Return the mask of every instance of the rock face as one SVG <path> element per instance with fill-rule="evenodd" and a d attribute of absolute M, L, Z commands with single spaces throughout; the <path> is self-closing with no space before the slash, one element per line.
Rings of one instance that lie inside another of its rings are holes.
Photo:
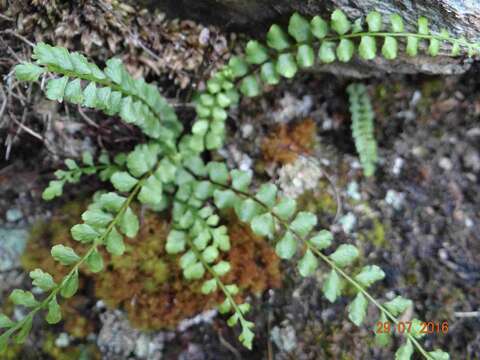
<path fill-rule="evenodd" d="M 335 8 L 340 8 L 353 20 L 373 10 L 386 14 L 397 13 L 401 14 L 407 26 L 415 28 L 418 16 L 423 15 L 430 20 L 432 29 L 437 30 L 445 28 L 451 33 L 459 37 L 464 36 L 470 40 L 475 41 L 480 38 L 480 0 L 386 0 L 382 1 L 366 0 L 350 1 L 346 0 L 191 0 L 143 0 L 145 4 L 159 9 L 166 12 L 170 16 L 188 18 L 208 24 L 214 24 L 230 30 L 248 33 L 252 36 L 256 37 L 266 31 L 271 23 L 285 23 L 291 13 L 297 11 L 305 15 L 313 15 L 322 14 L 326 16 Z M 361 76 L 380 75 L 386 72 L 403 73 L 414 73 L 419 72 L 437 74 L 457 74 L 465 72 L 471 66 L 471 61 L 466 61 L 448 58 L 440 56 L 434 59 L 425 57 L 420 57 L 413 59 L 402 58 L 395 62 L 379 61 L 369 64 L 360 61 L 341 66 L 337 64 L 326 66 L 321 66 L 318 70 L 353 76 Z"/>

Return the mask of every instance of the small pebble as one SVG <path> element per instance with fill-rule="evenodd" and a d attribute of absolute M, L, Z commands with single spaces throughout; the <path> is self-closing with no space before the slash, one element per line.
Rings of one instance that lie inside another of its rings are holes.
<path fill-rule="evenodd" d="M 55 344 L 57 347 L 64 348 L 68 347 L 70 344 L 70 339 L 68 334 L 64 332 L 62 332 L 57 338 L 55 341 Z"/>
<path fill-rule="evenodd" d="M 473 150 L 468 150 L 463 156 L 463 161 L 466 167 L 467 167 L 476 172 L 480 171 L 480 157 L 477 151 Z"/>
<path fill-rule="evenodd" d="M 468 217 L 465 220 L 465 226 L 468 228 L 472 228 L 474 225 L 474 223 L 472 219 Z"/>
<path fill-rule="evenodd" d="M 12 208 L 6 211 L 6 220 L 9 222 L 15 222 L 21 219 L 23 216 L 22 212 L 17 208 Z"/>
<path fill-rule="evenodd" d="M 439 257 L 443 260 L 447 260 L 448 258 L 448 254 L 446 250 L 444 249 L 440 249 L 439 252 Z"/>
<path fill-rule="evenodd" d="M 248 123 L 241 127 L 242 137 L 244 138 L 248 138 L 252 134 L 254 129 L 252 125 Z"/>
<path fill-rule="evenodd" d="M 106 307 L 105 303 L 103 302 L 105 301 L 100 300 L 96 302 L 95 307 L 100 310 L 103 309 L 107 308 Z"/>
<path fill-rule="evenodd" d="M 412 149 L 412 154 L 417 157 L 421 158 L 425 156 L 427 152 L 425 148 L 421 146 L 417 146 Z"/>
<path fill-rule="evenodd" d="M 413 95 L 410 101 L 410 107 L 415 107 L 421 99 L 422 98 L 422 94 L 421 91 L 417 90 L 416 90 Z"/>
<path fill-rule="evenodd" d="M 392 173 L 396 176 L 399 176 L 403 167 L 404 163 L 404 160 L 401 158 L 399 157 L 395 159 L 392 169 Z"/>
<path fill-rule="evenodd" d="M 480 127 L 475 127 L 470 129 L 466 132 L 466 136 L 469 137 L 479 137 L 480 135 Z"/>
<path fill-rule="evenodd" d="M 201 313 L 194 317 L 182 320 L 178 326 L 177 325 L 177 330 L 181 332 L 183 332 L 192 326 L 204 323 L 211 323 L 215 317 L 216 317 L 218 312 L 216 309 L 211 309 L 213 310 L 208 310 Z"/>
<path fill-rule="evenodd" d="M 290 324 L 284 327 L 280 327 L 276 326 L 272 329 L 271 333 L 271 337 L 272 341 L 276 344 L 278 348 L 286 352 L 289 352 L 293 350 L 297 347 L 297 342 L 295 330 Z"/>
<path fill-rule="evenodd" d="M 208 45 L 208 44 L 210 37 L 210 30 L 207 28 L 203 28 L 200 33 L 199 36 L 199 44 L 204 46 Z"/>
<path fill-rule="evenodd" d="M 339 219 L 339 221 L 338 221 L 342 227 L 343 231 L 348 234 L 351 233 L 351 232 L 355 226 L 356 222 L 356 218 L 354 214 L 350 212 L 348 213 Z"/>
<path fill-rule="evenodd" d="M 385 199 L 386 203 L 390 205 L 396 210 L 402 209 L 401 208 L 405 200 L 405 196 L 404 194 L 391 189 L 389 191 L 388 189 Z"/>
<path fill-rule="evenodd" d="M 347 189 L 347 195 L 354 200 L 358 201 L 361 200 L 361 195 L 359 191 L 359 187 L 357 182 L 353 181 L 349 183 Z"/>
<path fill-rule="evenodd" d="M 446 171 L 451 171 L 453 167 L 453 165 L 450 159 L 444 157 L 439 160 L 439 164 L 440 168 L 441 168 Z"/>

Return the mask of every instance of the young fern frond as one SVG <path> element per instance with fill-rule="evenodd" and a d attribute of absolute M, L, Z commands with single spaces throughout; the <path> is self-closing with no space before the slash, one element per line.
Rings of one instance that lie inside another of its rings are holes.
<path fill-rule="evenodd" d="M 64 170 L 60 170 L 55 171 L 56 180 L 49 181 L 49 186 L 44 190 L 42 196 L 44 200 L 51 200 L 62 195 L 65 183 L 78 183 L 82 175 L 91 175 L 103 169 L 103 166 L 95 166 L 93 162 L 93 158 L 90 152 L 84 152 L 82 155 L 82 161 L 83 167 L 78 165 L 76 161 L 72 159 L 67 159 L 64 161 L 67 168 Z"/>
<path fill-rule="evenodd" d="M 349 108 L 351 115 L 352 124 L 351 125 L 352 134 L 357 152 L 359 154 L 360 160 L 365 176 L 369 177 L 373 175 L 375 171 L 377 159 L 377 145 L 374 134 L 374 114 L 368 93 L 366 87 L 362 84 L 351 84 L 347 87 L 347 91 L 349 98 Z"/>
<path fill-rule="evenodd" d="M 62 170 L 60 169 L 54 172 L 55 180 L 50 180 L 48 187 L 44 189 L 42 196 L 43 200 L 49 201 L 63 194 L 63 189 L 66 183 L 73 184 L 79 183 L 82 176 L 87 175 L 92 175 L 97 174 L 101 181 L 106 181 L 110 180 L 111 176 L 125 167 L 126 159 L 126 153 L 120 153 L 115 156 L 112 162 L 108 154 L 104 152 L 98 157 L 98 164 L 94 164 L 92 153 L 86 151 L 82 154 L 81 165 L 80 165 L 73 159 L 66 159 L 64 162 L 67 168 Z"/>
<path fill-rule="evenodd" d="M 71 248 L 56 244 L 51 255 L 58 261 L 72 268 L 58 285 L 51 275 L 39 269 L 30 273 L 34 284 L 49 294 L 39 302 L 31 292 L 15 289 L 10 297 L 13 303 L 31 308 L 27 316 L 16 323 L 0 313 L 0 352 L 5 349 L 10 338 L 14 335 L 17 342 L 23 342 L 31 329 L 33 317 L 41 310 L 47 310 L 47 322 L 56 323 L 62 319 L 57 295 L 67 298 L 73 296 L 78 288 L 78 271 L 84 265 L 94 272 L 102 271 L 103 260 L 98 248 L 103 245 L 111 255 L 120 256 L 125 250 L 122 236 L 135 237 L 140 224 L 130 205 L 135 200 L 156 211 L 171 209 L 173 226 L 167 237 L 166 250 L 168 254 L 181 254 L 180 265 L 186 280 L 205 278 L 201 290 L 205 295 L 220 290 L 225 294 L 225 301 L 218 307 L 221 313 L 232 313 L 227 323 L 231 326 L 239 323 L 242 329 L 240 340 L 246 347 L 252 348 L 254 324 L 245 318 L 250 305 L 235 303 L 235 297 L 239 290 L 235 284 L 223 284 L 222 277 L 230 271 L 230 263 L 220 259 L 221 252 L 228 252 L 231 246 L 227 230 L 216 210 L 232 209 L 241 221 L 249 224 L 255 233 L 271 240 L 279 257 L 290 261 L 298 253 L 297 269 L 303 277 L 313 274 L 321 262 L 330 270 L 321 290 L 332 303 L 343 294 L 343 284 L 349 284 L 357 292 L 348 307 L 348 317 L 355 325 L 361 325 L 365 319 L 369 303 L 378 308 L 380 321 L 398 322 L 397 318 L 414 303 L 400 296 L 383 304 L 371 295 L 368 288 L 385 277 L 384 272 L 377 265 L 367 265 L 354 275 L 347 270 L 360 254 L 354 245 L 344 244 L 331 251 L 334 236 L 327 230 L 317 230 L 317 216 L 311 212 L 297 211 L 297 201 L 279 195 L 277 187 L 271 183 L 262 184 L 254 194 L 250 192 L 252 174 L 235 169 L 229 170 L 224 163 L 212 162 L 205 164 L 200 155 L 205 150 L 217 149 L 223 145 L 227 110 L 239 102 L 241 94 L 248 96 L 260 95 L 264 87 L 278 84 L 282 78 L 293 78 L 298 70 L 312 67 L 316 63 L 346 62 L 351 60 L 356 51 L 362 59 L 369 60 L 377 57 L 377 46 L 381 46 L 381 53 L 387 60 L 396 58 L 399 50 L 398 39 L 406 40 L 405 53 L 416 57 L 421 42 L 428 42 L 428 53 L 434 57 L 438 54 L 442 43 L 451 44 L 451 55 L 455 56 L 465 49 L 471 57 L 480 51 L 480 45 L 451 37 L 447 32 L 431 33 L 426 18 L 419 18 L 417 32 L 406 32 L 400 15 L 389 16 L 389 31 L 384 30 L 381 14 L 373 12 L 366 17 L 367 29 L 362 28 L 361 22 L 351 23 L 343 12 L 335 9 L 329 22 L 318 16 L 308 20 L 298 14 L 292 14 L 287 31 L 274 24 L 267 34 L 266 46 L 255 40 L 247 42 L 245 57 L 236 56 L 207 82 L 207 90 L 196 97 L 196 119 L 189 134 L 182 134 L 183 128 L 175 113 L 155 87 L 129 75 L 119 60 L 109 60 L 105 69 L 101 70 L 78 53 L 41 43 L 34 48 L 35 63 L 17 64 L 16 71 L 18 79 L 35 82 L 43 74 L 50 73 L 56 77 L 47 81 L 46 94 L 49 99 L 70 102 L 103 111 L 109 115 L 118 115 L 123 121 L 137 125 L 149 139 L 147 143 L 137 145 L 131 152 L 118 155 L 113 162 L 105 156 L 99 158 L 99 165 L 94 165 L 91 156 L 82 160 L 86 167 L 80 167 L 71 160 L 66 163 L 68 170 L 56 174 L 58 180 L 52 181 L 43 196 L 47 199 L 60 195 L 65 182 L 77 182 L 82 175 L 100 171 L 100 177 L 111 182 L 116 191 L 96 195 L 92 203 L 82 215 L 83 222 L 72 227 L 71 236 L 89 247 L 81 257 Z M 373 122 L 365 93 L 359 85 L 348 88 L 351 99 L 355 139 L 366 175 L 373 174 L 376 155 L 372 134 Z M 398 360 L 410 359 L 415 348 L 428 360 L 448 360 L 449 354 L 439 350 L 427 352 L 420 343 L 419 320 L 414 320 L 411 332 L 404 333 L 405 341 L 395 354 Z M 390 334 L 376 334 L 376 343 L 386 346 L 390 341 Z"/>

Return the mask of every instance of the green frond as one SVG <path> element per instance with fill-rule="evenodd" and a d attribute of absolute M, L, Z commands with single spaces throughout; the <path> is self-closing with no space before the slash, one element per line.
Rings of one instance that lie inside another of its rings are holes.
<path fill-rule="evenodd" d="M 347 87 L 347 92 L 349 96 L 350 109 L 352 124 L 351 123 L 352 134 L 358 155 L 359 154 L 360 160 L 365 176 L 369 177 L 374 174 L 378 158 L 377 153 L 377 144 L 374 135 L 374 114 L 368 93 L 366 87 L 362 84 L 352 84 Z"/>
<path fill-rule="evenodd" d="M 469 56 L 480 54 L 480 44 L 469 42 L 463 38 L 457 39 L 445 31 L 438 33 L 430 31 L 427 18 L 419 17 L 417 32 L 406 32 L 402 17 L 398 14 L 392 14 L 385 20 L 379 12 L 373 11 L 366 15 L 367 30 L 363 30 L 359 24 L 364 23 L 363 18 L 352 22 L 342 10 L 336 9 L 328 20 L 316 15 L 310 20 L 297 13 L 292 14 L 286 31 L 276 24 L 272 25 L 266 35 L 265 45 L 256 40 L 248 41 L 245 50 L 245 58 L 236 55 L 207 82 L 207 90 L 200 95 L 196 110 L 199 124 L 193 132 L 204 140 L 195 139 L 192 143 L 192 148 L 199 153 L 205 149 L 211 150 L 220 148 L 224 142 L 224 126 L 212 124 L 225 122 L 224 115 L 221 120 L 213 115 L 218 108 L 227 109 L 238 104 L 238 93 L 235 89 L 239 83 L 238 90 L 247 97 L 260 96 L 265 87 L 278 84 L 281 77 L 289 79 L 294 77 L 299 70 L 312 67 L 315 63 L 326 64 L 336 61 L 350 62 L 357 53 L 363 60 L 372 60 L 381 54 L 387 60 L 395 60 L 402 51 L 411 56 L 417 56 L 421 44 L 425 43 L 429 56 L 437 56 L 443 47 L 451 49 L 450 56 L 457 56 L 463 53 Z M 221 102 L 210 96 L 220 96 L 231 101 Z"/>
<path fill-rule="evenodd" d="M 33 56 L 37 64 L 21 64 L 16 66 L 16 74 L 20 81 L 36 81 L 41 74 L 50 73 L 59 77 L 48 80 L 46 84 L 46 95 L 49 100 L 66 101 L 83 106 L 100 110 L 111 116 L 118 115 L 123 121 L 139 126 L 147 136 L 161 141 L 169 147 L 174 147 L 175 141 L 184 129 L 179 121 L 173 109 L 160 94 L 155 86 L 148 84 L 142 79 L 133 79 L 119 59 L 111 59 L 107 61 L 107 65 L 102 72 L 95 64 L 90 62 L 82 55 L 76 52 L 72 52 L 60 47 L 56 47 L 43 43 L 39 43 L 34 47 Z"/>

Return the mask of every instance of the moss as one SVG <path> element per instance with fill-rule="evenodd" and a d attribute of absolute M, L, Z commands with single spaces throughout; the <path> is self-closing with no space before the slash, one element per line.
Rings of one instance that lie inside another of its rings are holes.
<path fill-rule="evenodd" d="M 134 239 L 128 240 L 129 249 L 123 256 L 111 258 L 112 267 L 95 278 L 95 294 L 111 307 L 122 307 L 126 309 L 129 319 L 136 327 L 147 330 L 166 328 L 174 328 L 182 319 L 190 317 L 212 307 L 224 299 L 221 293 L 206 296 L 200 293 L 201 281 L 185 281 L 178 265 L 178 256 L 172 256 L 165 253 L 164 247 L 169 228 L 168 222 L 156 214 L 145 214 L 140 234 Z M 271 287 L 279 287 L 281 279 L 279 261 L 274 252 L 263 239 L 253 236 L 246 226 L 231 218 L 228 222 L 232 248 L 226 257 L 231 263 L 232 271 L 226 276 L 225 281 L 237 283 L 245 295 L 249 292 L 260 293 Z M 117 282 L 114 289 L 112 285 L 118 277 L 122 279 L 121 283 Z"/>
<path fill-rule="evenodd" d="M 360 232 L 360 234 L 365 239 L 363 240 L 374 245 L 377 247 L 381 247 L 385 248 L 388 244 L 388 242 L 386 239 L 386 232 L 385 225 L 377 218 L 373 218 L 371 228 L 367 230 Z"/>
<path fill-rule="evenodd" d="M 371 97 L 376 119 L 376 121 L 380 122 L 389 121 L 390 117 L 389 115 L 392 113 L 392 107 L 395 107 L 397 104 L 395 97 L 392 97 L 392 94 L 397 94 L 404 90 L 404 84 L 400 82 L 388 82 L 390 83 L 379 82 L 373 86 L 373 93 Z"/>
<path fill-rule="evenodd" d="M 261 146 L 262 153 L 265 161 L 269 163 L 273 162 L 283 164 L 291 163 L 295 161 L 299 154 L 309 154 L 313 148 L 316 132 L 316 123 L 311 119 L 306 119 L 293 125 L 287 124 L 281 124 L 271 132 L 268 136 L 263 139 Z"/>
<path fill-rule="evenodd" d="M 15 344 L 11 343 L 7 348 L 6 351 L 2 355 L 2 359 L 7 360 L 28 359 L 33 359 L 33 357 L 28 357 L 25 353 L 24 345 L 22 344 Z"/>
<path fill-rule="evenodd" d="M 412 287 L 417 286 L 418 282 L 417 274 L 414 272 L 412 272 L 404 276 L 405 282 L 409 287 Z M 411 265 L 414 266 L 414 264 Z"/>
<path fill-rule="evenodd" d="M 83 344 L 62 348 L 55 345 L 56 334 L 49 333 L 43 343 L 42 348 L 43 352 L 48 355 L 53 359 L 58 360 L 73 360 L 82 359 L 97 360 L 101 359 L 101 354 L 98 349 L 94 344 L 83 345 Z"/>
<path fill-rule="evenodd" d="M 421 83 L 421 92 L 422 96 L 417 105 L 417 109 L 419 116 L 420 122 L 424 123 L 428 122 L 432 120 L 432 106 L 435 100 L 440 94 L 444 90 L 445 86 L 444 80 L 437 78 L 429 79 L 426 80 Z"/>
<path fill-rule="evenodd" d="M 143 215 L 141 230 L 135 239 L 125 239 L 126 251 L 123 256 L 111 256 L 104 251 L 103 255 L 107 266 L 103 272 L 94 275 L 83 269 L 81 273 L 80 290 L 77 296 L 62 302 L 65 330 L 77 338 L 83 338 L 94 330 L 94 323 L 85 315 L 91 290 L 110 307 L 115 308 L 120 307 L 125 309 L 132 324 L 138 328 L 148 330 L 164 328 L 173 328 L 182 320 L 214 307 L 224 299 L 221 292 L 206 296 L 199 291 L 203 281 L 186 281 L 178 264 L 179 256 L 167 255 L 164 249 L 167 235 L 170 229 L 169 222 L 158 214 L 146 211 Z M 222 256 L 232 264 L 232 271 L 223 279 L 228 283 L 235 283 L 242 289 L 239 299 L 250 293 L 260 294 L 268 288 L 279 287 L 281 283 L 280 262 L 274 251 L 263 238 L 254 236 L 247 225 L 240 223 L 235 217 L 228 215 L 226 221 L 229 231 L 232 247 L 229 253 Z M 24 268 L 28 271 L 39 267 L 55 275 L 57 282 L 69 269 L 54 262 L 50 255 L 51 246 L 61 243 L 72 247 L 79 253 L 83 253 L 84 247 L 71 239 L 69 230 L 79 219 L 85 207 L 83 201 L 69 203 L 57 211 L 50 221 L 36 224 L 33 231 L 22 261 Z"/>
<path fill-rule="evenodd" d="M 421 87 L 422 97 L 429 98 L 435 97 L 439 95 L 445 88 L 445 79 L 441 78 L 432 78 L 422 82 Z"/>
<path fill-rule="evenodd" d="M 327 220 L 332 218 L 336 214 L 337 210 L 337 202 L 335 197 L 332 193 L 329 182 L 325 180 L 320 180 L 317 189 L 312 191 L 307 191 L 303 194 L 297 199 L 299 209 L 312 212 L 317 214 L 319 219 L 323 219 Z"/>

